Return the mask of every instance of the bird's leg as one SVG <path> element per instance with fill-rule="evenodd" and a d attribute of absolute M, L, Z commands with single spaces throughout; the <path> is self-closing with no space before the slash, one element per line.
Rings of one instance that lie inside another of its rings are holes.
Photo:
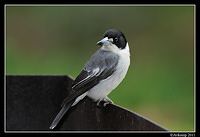
<path fill-rule="evenodd" d="M 106 101 L 106 103 L 103 104 L 104 107 L 108 104 L 112 103 L 112 104 L 115 103 L 109 98 L 107 96 L 104 98 L 104 101 Z M 106 100 L 107 100 L 107 101 Z"/>
<path fill-rule="evenodd" d="M 111 99 L 106 96 L 104 99 L 105 101 L 105 98 L 108 102 L 113 103 L 114 103 Z"/>
<path fill-rule="evenodd" d="M 100 99 L 97 103 L 97 107 L 100 107 L 100 105 L 99 105 L 101 101 Z"/>

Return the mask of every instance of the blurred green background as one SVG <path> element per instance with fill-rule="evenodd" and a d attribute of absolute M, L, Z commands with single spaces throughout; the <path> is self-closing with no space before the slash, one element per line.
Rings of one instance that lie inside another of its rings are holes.
<path fill-rule="evenodd" d="M 131 64 L 127 75 L 123 81 L 109 96 L 114 102 L 114 103 L 129 109 L 146 117 L 172 131 L 195 131 L 194 123 L 194 34 L 194 6 L 6 6 L 6 74 L 53 74 L 77 76 L 86 62 L 90 57 L 99 47 L 96 46 L 96 42 L 102 39 L 103 33 L 108 29 L 114 28 L 122 31 L 125 35 L 129 43 L 131 55 Z"/>

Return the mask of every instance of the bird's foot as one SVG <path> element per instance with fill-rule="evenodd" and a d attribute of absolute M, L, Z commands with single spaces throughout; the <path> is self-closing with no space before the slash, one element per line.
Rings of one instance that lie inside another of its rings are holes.
<path fill-rule="evenodd" d="M 106 107 L 106 105 L 110 104 L 110 102 L 106 102 L 102 105 L 105 107 Z"/>
<path fill-rule="evenodd" d="M 106 96 L 103 100 L 106 102 L 102 104 L 104 105 L 102 106 L 106 107 L 106 105 L 111 104 L 115 103 L 114 102 Z M 101 107 L 100 104 L 101 100 L 100 99 L 97 103 L 97 107 Z"/>
<path fill-rule="evenodd" d="M 107 106 L 105 105 L 111 104 L 115 103 L 114 102 L 106 96 L 104 99 L 104 101 L 107 101 L 102 105 L 105 107 Z"/>

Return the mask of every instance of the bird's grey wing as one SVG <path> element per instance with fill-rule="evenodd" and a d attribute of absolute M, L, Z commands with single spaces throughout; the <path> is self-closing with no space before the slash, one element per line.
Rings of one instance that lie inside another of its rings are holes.
<path fill-rule="evenodd" d="M 100 49 L 91 57 L 75 80 L 72 85 L 72 90 L 73 90 L 72 94 L 65 98 L 62 104 L 64 105 L 65 104 L 76 98 L 86 92 L 93 87 L 99 83 L 99 81 L 105 79 L 114 73 L 119 58 L 118 55 L 112 52 L 112 53 L 109 51 L 104 51 Z"/>

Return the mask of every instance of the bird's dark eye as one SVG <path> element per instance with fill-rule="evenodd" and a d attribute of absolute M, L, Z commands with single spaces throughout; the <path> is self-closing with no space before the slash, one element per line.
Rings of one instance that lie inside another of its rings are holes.
<path fill-rule="evenodd" d="M 117 36 L 115 39 L 116 43 L 118 40 Z"/>

